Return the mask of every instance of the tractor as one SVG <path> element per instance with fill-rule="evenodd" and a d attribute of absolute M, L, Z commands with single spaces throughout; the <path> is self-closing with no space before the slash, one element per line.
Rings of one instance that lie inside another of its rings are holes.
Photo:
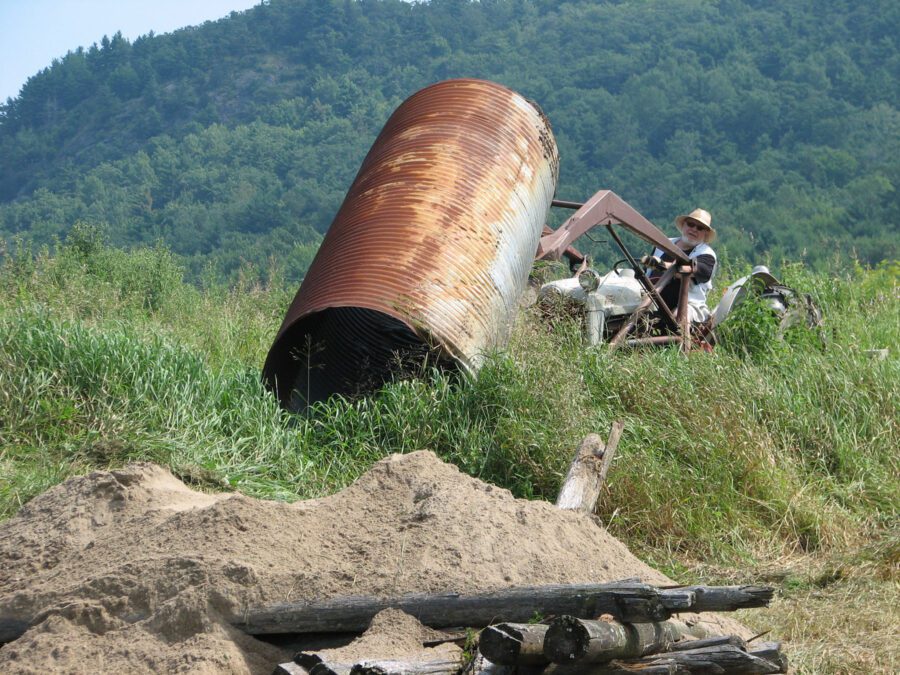
<path fill-rule="evenodd" d="M 821 325 L 821 313 L 810 297 L 785 286 L 762 265 L 754 267 L 750 274 L 737 280 L 727 288 L 708 321 L 698 324 L 688 321 L 687 294 L 690 280 L 695 271 L 693 261 L 660 230 L 615 193 L 602 189 L 584 203 L 554 200 L 552 206 L 576 211 L 558 229 L 544 228 L 535 261 L 566 259 L 573 274 L 569 277 L 543 283 L 538 294 L 538 303 L 546 315 L 552 315 L 562 308 L 579 316 L 583 323 L 585 342 L 589 345 L 608 343 L 611 347 L 677 344 L 684 351 L 695 349 L 711 350 L 716 342 L 716 328 L 722 324 L 733 310 L 754 293 L 780 320 L 780 334 L 792 326 L 803 323 L 809 327 Z M 573 246 L 574 241 L 596 227 L 604 227 L 624 257 L 603 275 L 591 267 L 589 259 Z M 615 227 L 624 228 L 652 246 L 669 253 L 677 263 L 653 280 L 645 266 L 626 246 Z M 660 295 L 669 283 L 680 283 L 679 302 L 671 308 Z"/>

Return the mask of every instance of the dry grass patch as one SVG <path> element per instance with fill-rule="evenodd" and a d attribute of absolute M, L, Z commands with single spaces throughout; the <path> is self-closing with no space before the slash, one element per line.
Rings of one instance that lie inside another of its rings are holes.
<path fill-rule="evenodd" d="M 900 618 L 900 588 L 895 580 L 850 578 L 838 580 L 823 587 L 785 589 L 769 608 L 739 611 L 737 618 L 758 632 L 771 631 L 765 639 L 784 641 L 792 673 L 892 674 L 900 672 Z"/>
<path fill-rule="evenodd" d="M 870 543 L 857 549 L 816 556 L 789 556 L 736 570 L 690 565 L 690 573 L 710 583 L 750 583 L 771 585 L 777 588 L 776 598 L 770 607 L 737 612 L 735 617 L 759 633 L 767 632 L 765 640 L 783 641 L 793 674 L 894 674 L 900 672 L 900 564 L 897 537 L 873 533 Z"/>

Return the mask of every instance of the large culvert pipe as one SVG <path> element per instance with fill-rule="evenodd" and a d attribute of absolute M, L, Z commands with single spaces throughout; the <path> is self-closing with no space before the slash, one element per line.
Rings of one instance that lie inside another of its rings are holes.
<path fill-rule="evenodd" d="M 366 157 L 281 325 L 264 367 L 264 379 L 286 409 L 299 410 L 335 394 L 354 395 L 375 390 L 397 372 L 419 367 L 428 359 L 470 372 L 476 371 L 485 352 L 505 345 L 556 187 L 559 155 L 548 121 L 535 105 L 505 86 L 472 78 L 439 82 L 412 95 L 390 117 Z"/>

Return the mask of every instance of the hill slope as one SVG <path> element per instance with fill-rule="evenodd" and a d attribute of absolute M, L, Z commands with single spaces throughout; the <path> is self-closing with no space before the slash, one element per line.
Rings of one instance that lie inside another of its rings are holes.
<path fill-rule="evenodd" d="M 897 256 L 900 168 L 899 51 L 900 11 L 895 2 L 700 2 L 688 0 L 654 3 L 435 0 L 414 5 L 398 0 L 274 0 L 243 13 L 168 35 L 142 37 L 132 44 L 118 35 L 72 53 L 35 76 L 0 111 L 0 234 L 27 233 L 41 243 L 65 233 L 77 219 L 106 224 L 114 245 L 164 240 L 199 269 L 211 258 L 220 269 L 233 270 L 244 259 L 262 264 L 274 252 L 292 276 L 301 275 L 372 140 L 391 111 L 408 95 L 432 81 L 461 76 L 498 80 L 540 103 L 554 124 L 562 154 L 560 198 L 583 199 L 601 187 L 612 188 L 660 224 L 701 203 L 713 212 L 726 250 L 738 256 L 783 255 L 828 260 L 836 248 L 872 262 Z"/>
<path fill-rule="evenodd" d="M 627 424 L 598 509 L 604 525 L 641 557 L 674 578 L 724 583 L 778 583 L 783 594 L 775 638 L 787 640 L 798 672 L 895 673 L 897 595 L 900 416 L 900 364 L 894 346 L 900 343 L 899 265 L 814 275 L 797 265 L 782 270 L 786 283 L 814 295 L 825 316 L 823 335 L 801 329 L 779 342 L 776 323 L 758 325 L 743 343 L 724 339 L 714 353 L 683 356 L 675 350 L 623 352 L 582 348 L 578 325 L 562 321 L 552 330 L 524 311 L 508 353 L 494 355 L 475 379 L 460 381 L 441 373 L 389 385 L 374 398 L 330 401 L 308 417 L 285 417 L 260 382 L 259 369 L 294 287 L 197 287 L 183 283 L 166 251 L 105 249 L 84 239 L 64 246 L 58 257 L 10 256 L 0 264 L 0 517 L 10 517 L 23 506 L 44 528 L 53 527 L 36 495 L 72 476 L 147 460 L 166 466 L 194 487 L 290 501 L 330 494 L 346 486 L 387 455 L 429 448 L 473 477 L 510 489 L 516 496 L 554 499 L 578 441 L 588 432 L 604 432 L 615 419 Z M 436 524 L 433 532 L 462 534 L 470 551 L 485 522 L 470 514 L 451 527 L 426 508 L 410 524 Z M 210 543 L 234 542 L 243 520 L 212 508 L 224 530 L 211 534 Z M 30 646 L 3 647 L 3 659 L 17 652 L 25 664 L 59 633 L 39 632 Z M 150 618 L 107 633 L 108 641 L 161 625 Z M 58 628 L 85 634 L 96 604 Z M 60 549 L 37 534 L 28 548 L 57 556 Z M 585 565 L 579 536 L 561 558 Z M 755 633 L 774 628 L 768 609 L 753 619 Z M 172 553 L 172 530 L 155 531 L 157 545 Z M 507 571 L 520 558 L 499 551 L 497 572 Z M 344 532 L 364 521 L 349 517 L 327 524 Z M 101 505 L 88 507 L 98 528 L 109 522 Z M 59 527 L 56 538 L 90 534 L 90 529 Z M 193 525 L 176 530 L 197 551 Z M 284 530 L 310 533 L 305 525 L 269 531 L 283 544 Z M 362 509 L 384 507 L 357 495 L 351 502 Z M 462 511 L 452 504 L 433 513 L 456 517 Z M 396 518 L 379 510 L 377 523 L 396 524 Z M 171 508 L 181 501 L 167 494 L 162 501 Z M 106 600 L 120 596 L 93 585 Z M 0 540 L 22 555 L 13 537 Z M 231 505 L 248 504 L 247 497 L 231 497 Z M 888 354 L 882 360 L 866 353 L 878 349 Z M 433 506 L 437 493 L 416 508 Z M 410 539 L 406 556 L 419 550 Z M 198 617 L 188 605 L 185 618 Z"/>

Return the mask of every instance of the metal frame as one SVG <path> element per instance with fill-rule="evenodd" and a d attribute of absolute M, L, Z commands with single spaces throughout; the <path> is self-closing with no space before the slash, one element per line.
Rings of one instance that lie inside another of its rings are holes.
<path fill-rule="evenodd" d="M 596 226 L 604 226 L 635 272 L 635 277 L 649 294 L 610 341 L 611 348 L 616 349 L 624 345 L 634 347 L 647 345 L 680 344 L 681 351 L 688 352 L 692 346 L 692 327 L 689 319 L 688 304 L 689 281 L 695 272 L 695 263 L 658 228 L 612 191 L 602 189 L 584 203 L 553 200 L 552 206 L 577 210 L 556 231 L 546 226 L 535 256 L 536 260 L 561 259 L 564 255 L 576 261 L 584 261 L 584 256 L 571 244 Z M 676 260 L 654 284 L 614 230 L 613 225 L 620 225 L 655 247 L 671 255 Z M 678 327 L 675 335 L 651 336 L 626 339 L 654 303 Z M 678 304 L 674 310 L 663 301 L 660 293 L 676 276 L 681 284 Z"/>

